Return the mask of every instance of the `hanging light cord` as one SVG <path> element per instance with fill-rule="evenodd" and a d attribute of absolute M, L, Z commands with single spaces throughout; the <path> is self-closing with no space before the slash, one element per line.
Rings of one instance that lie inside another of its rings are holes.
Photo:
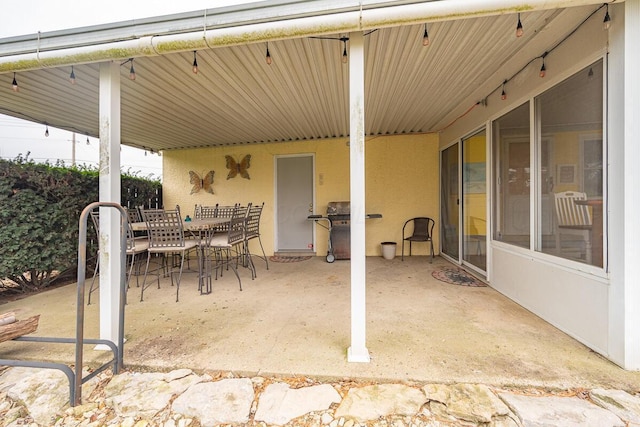
<path fill-rule="evenodd" d="M 502 90 L 507 83 L 525 70 L 530 65 L 538 59 L 543 59 L 551 52 L 561 45 L 574 34 L 593 16 L 600 10 L 608 5 L 605 3 L 592 12 L 569 33 L 559 41 L 550 49 L 544 52 L 543 54 L 533 58 L 519 70 L 510 77 L 502 82 L 484 98 L 481 100 L 476 102 L 463 113 L 452 120 L 450 123 L 439 129 L 428 133 L 439 133 L 445 130 L 467 115 L 479 105 L 486 105 L 486 99 L 495 93 Z"/>
<path fill-rule="evenodd" d="M 592 17 L 599 11 L 603 8 L 609 5 L 605 3 L 593 11 L 584 19 L 570 32 L 564 37 L 560 40 L 551 48 L 547 50 L 542 54 L 533 58 L 529 61 L 520 69 L 516 72 L 510 77 L 506 79 L 502 82 L 483 99 L 486 99 L 503 88 L 505 84 L 512 80 L 521 73 L 534 62 L 540 59 L 544 59 L 545 57 L 556 49 L 572 36 Z M 481 104 L 483 102 L 479 102 L 475 105 Z"/>

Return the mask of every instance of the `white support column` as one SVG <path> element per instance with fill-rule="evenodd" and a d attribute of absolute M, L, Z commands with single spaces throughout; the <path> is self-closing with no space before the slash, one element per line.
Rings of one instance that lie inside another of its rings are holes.
<path fill-rule="evenodd" d="M 366 284 L 365 231 L 365 159 L 364 82 L 364 45 L 363 34 L 359 32 L 349 34 L 349 76 L 350 98 L 350 178 L 351 228 L 351 345 L 348 350 L 348 362 L 370 362 L 370 356 L 365 344 L 366 338 Z"/>
<path fill-rule="evenodd" d="M 640 158 L 640 123 L 638 119 L 640 115 L 640 50 L 637 43 L 640 38 L 640 0 L 629 0 L 624 3 L 625 18 L 624 29 L 624 131 L 624 204 L 624 294 L 624 368 L 631 370 L 640 370 L 640 286 L 640 265 L 637 261 L 640 257 L 640 222 L 637 215 L 640 210 L 640 188 L 637 184 L 640 180 L 640 171 L 637 166 Z M 617 141 L 609 141 L 610 144 Z"/>
<path fill-rule="evenodd" d="M 121 106 L 120 99 L 120 67 L 118 62 L 106 62 L 100 64 L 99 101 L 99 127 L 100 138 L 99 149 L 99 201 L 121 203 L 120 159 Z M 119 290 L 121 273 L 120 256 L 120 213 L 112 208 L 100 208 L 100 215 L 100 338 L 118 342 L 119 300 L 120 294 Z"/>

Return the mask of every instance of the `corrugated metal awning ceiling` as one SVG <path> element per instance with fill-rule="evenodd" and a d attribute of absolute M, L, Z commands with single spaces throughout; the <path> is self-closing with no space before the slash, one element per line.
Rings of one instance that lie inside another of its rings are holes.
<path fill-rule="evenodd" d="M 265 58 L 267 44 L 263 42 L 197 50 L 199 74 L 192 74 L 193 51 L 135 58 L 133 63 L 137 77 L 135 81 L 128 80 L 130 63 L 122 65 L 122 143 L 157 151 L 193 147 L 317 139 L 349 135 L 348 65 L 341 63 L 343 43 L 338 39 L 346 34 L 334 34 L 335 39 L 304 37 L 270 41 L 268 47 L 274 63 L 267 65 Z M 501 82 L 562 39 L 598 6 L 582 6 L 521 14 L 526 35 L 515 38 L 516 14 L 511 14 L 429 23 L 430 46 L 422 46 L 423 24 L 414 24 L 367 31 L 365 38 L 366 134 L 385 135 L 435 132 L 500 86 Z M 93 136 L 98 136 L 98 105 L 99 65 L 90 63 L 73 65 L 78 84 L 69 84 L 70 66 L 18 72 L 17 77 L 21 90 L 17 94 L 10 90 L 13 73 L 0 75 L 0 112 Z"/>

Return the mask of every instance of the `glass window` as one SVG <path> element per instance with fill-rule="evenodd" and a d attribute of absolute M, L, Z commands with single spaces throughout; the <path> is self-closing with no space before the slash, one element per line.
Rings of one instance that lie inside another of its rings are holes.
<path fill-rule="evenodd" d="M 462 140 L 462 157 L 463 201 L 462 205 L 463 235 L 463 259 L 468 263 L 477 267 L 482 271 L 486 271 L 486 240 L 487 234 L 486 213 L 487 209 L 486 172 L 486 132 L 484 128 L 479 132 Z"/>
<path fill-rule="evenodd" d="M 495 173 L 494 182 L 496 195 L 494 205 L 494 240 L 501 241 L 528 248 L 530 247 L 530 217 L 531 189 L 530 132 L 529 103 L 525 103 L 501 117 L 493 122 L 493 136 Z"/>
<path fill-rule="evenodd" d="M 603 62 L 598 61 L 540 95 L 535 100 L 540 129 L 541 153 L 541 184 L 536 196 L 540 204 L 540 233 L 541 251 L 597 266 L 603 266 L 603 223 L 602 219 L 603 171 Z"/>

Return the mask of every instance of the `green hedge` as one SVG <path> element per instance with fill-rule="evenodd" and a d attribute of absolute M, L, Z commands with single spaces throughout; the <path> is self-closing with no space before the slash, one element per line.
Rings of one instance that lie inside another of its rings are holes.
<path fill-rule="evenodd" d="M 25 292 L 46 288 L 59 276 L 75 277 L 77 266 L 78 227 L 80 214 L 86 205 L 99 199 L 99 172 L 83 167 L 70 169 L 62 164 L 35 163 L 27 158 L 20 156 L 12 161 L 0 160 L 0 287 Z M 122 202 L 124 206 L 161 205 L 161 183 L 123 174 L 121 182 L 122 190 Z M 88 254 L 95 254 L 97 242 L 93 234 L 88 239 Z"/>

